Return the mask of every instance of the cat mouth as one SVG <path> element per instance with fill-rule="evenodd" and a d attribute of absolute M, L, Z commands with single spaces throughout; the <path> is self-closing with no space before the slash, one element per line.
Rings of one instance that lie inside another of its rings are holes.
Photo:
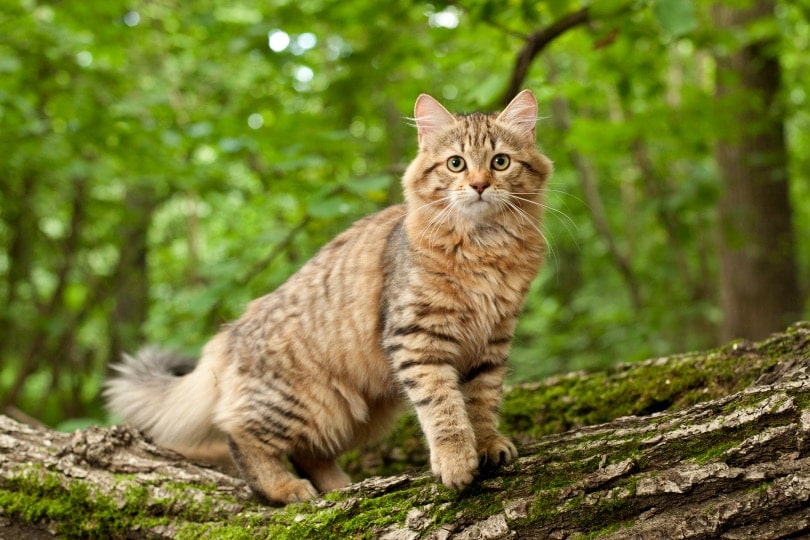
<path fill-rule="evenodd" d="M 465 215 L 467 218 L 478 219 L 485 217 L 495 212 L 497 205 L 490 197 L 485 197 L 484 194 L 475 194 L 475 196 L 468 196 L 464 198 L 458 206 L 461 213 Z"/>

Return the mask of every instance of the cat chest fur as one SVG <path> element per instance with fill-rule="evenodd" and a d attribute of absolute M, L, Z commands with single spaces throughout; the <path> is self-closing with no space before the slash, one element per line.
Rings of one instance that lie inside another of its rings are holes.
<path fill-rule="evenodd" d="M 480 364 L 493 361 L 492 346 L 499 349 L 497 361 L 502 362 L 508 349 L 515 323 L 529 286 L 539 267 L 542 257 L 542 243 L 539 238 L 530 237 L 519 241 L 506 233 L 495 239 L 490 235 L 489 244 L 482 244 L 455 231 L 444 235 L 435 245 L 418 244 L 421 237 L 412 233 L 420 227 L 407 219 L 391 232 L 386 251 L 385 280 L 381 310 L 383 347 L 395 369 L 410 358 L 419 358 L 419 362 L 448 363 L 458 371 L 461 378 Z"/>

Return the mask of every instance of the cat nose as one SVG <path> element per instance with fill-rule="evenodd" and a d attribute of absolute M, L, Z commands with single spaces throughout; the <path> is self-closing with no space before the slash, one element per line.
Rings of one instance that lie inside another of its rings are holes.
<path fill-rule="evenodd" d="M 490 183 L 484 180 L 479 180 L 472 183 L 471 182 L 470 187 L 474 189 L 478 194 L 482 194 L 490 185 Z"/>

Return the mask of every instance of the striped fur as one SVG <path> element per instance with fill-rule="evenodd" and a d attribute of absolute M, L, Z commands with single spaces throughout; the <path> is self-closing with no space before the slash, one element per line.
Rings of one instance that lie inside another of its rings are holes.
<path fill-rule="evenodd" d="M 334 461 L 341 452 L 382 436 L 405 401 L 414 407 L 430 448 L 432 471 L 445 485 L 460 489 L 471 483 L 480 463 L 508 463 L 518 455 L 513 444 L 496 431 L 505 365 L 518 313 L 545 251 L 540 226 L 543 186 L 551 171 L 551 162 L 537 151 L 533 142 L 537 103 L 531 91 L 523 91 L 501 114 L 453 116 L 430 96 L 419 96 L 415 109 L 420 151 L 402 178 L 406 202 L 363 219 L 322 248 L 319 253 L 275 291 L 250 303 L 242 317 L 226 327 L 206 345 L 197 367 L 185 376 L 171 376 L 180 363 L 172 356 L 151 351 L 126 359 L 104 391 L 110 409 L 149 434 L 158 443 L 192 456 L 227 450 L 252 489 L 268 500 L 283 503 L 304 500 L 350 482 Z M 288 458 L 302 479 L 284 463 Z"/>

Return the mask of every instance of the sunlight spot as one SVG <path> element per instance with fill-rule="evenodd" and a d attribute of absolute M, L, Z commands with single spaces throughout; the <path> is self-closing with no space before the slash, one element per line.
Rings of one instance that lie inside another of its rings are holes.
<path fill-rule="evenodd" d="M 307 83 L 311 82 L 314 76 L 314 71 L 310 68 L 306 66 L 298 66 L 295 70 L 294 77 L 295 75 L 296 80 L 302 83 Z"/>
<path fill-rule="evenodd" d="M 202 145 L 195 150 L 194 156 L 195 160 L 199 163 L 204 164 L 210 164 L 216 161 L 218 156 L 216 150 L 212 147 L 208 145 Z"/>
<path fill-rule="evenodd" d="M 356 120 L 352 121 L 349 127 L 349 131 L 352 136 L 359 138 L 363 136 L 365 132 L 365 125 L 363 121 L 359 119 L 354 119 Z"/>
<path fill-rule="evenodd" d="M 317 37 L 312 33 L 306 32 L 308 33 L 303 33 L 296 38 L 297 45 L 304 50 L 309 50 L 315 47 L 317 43 Z"/>
<path fill-rule="evenodd" d="M 258 113 L 252 113 L 248 118 L 248 124 L 250 128 L 255 130 L 261 128 L 264 123 L 264 119 L 262 115 Z"/>
<path fill-rule="evenodd" d="M 429 15 L 429 25 L 433 27 L 439 27 L 452 29 L 457 27 L 459 23 L 460 15 L 459 9 L 453 6 L 448 6 L 446 9 Z"/>
<path fill-rule="evenodd" d="M 91 65 L 93 61 L 93 55 L 88 51 L 80 51 L 76 56 L 76 60 L 79 65 L 83 67 L 87 67 Z"/>
<path fill-rule="evenodd" d="M 124 15 L 123 19 L 125 24 L 130 27 L 134 27 L 138 25 L 140 21 L 140 16 L 138 12 L 134 11 L 129 11 Z"/>
<path fill-rule="evenodd" d="M 47 6 L 38 6 L 34 9 L 33 14 L 34 18 L 41 22 L 49 23 L 53 21 L 54 15 L 54 11 L 51 7 Z"/>
<path fill-rule="evenodd" d="M 352 51 L 351 46 L 339 36 L 330 36 L 326 38 L 327 53 L 326 54 L 328 59 L 333 61 L 339 58 L 349 56 Z"/>
<path fill-rule="evenodd" d="M 46 217 L 41 220 L 39 224 L 42 232 L 49 237 L 58 239 L 64 237 L 66 233 L 66 226 L 59 219 L 52 217 Z"/>
<path fill-rule="evenodd" d="M 286 32 L 277 29 L 275 30 L 271 30 L 268 34 L 268 40 L 269 48 L 275 52 L 282 52 L 290 45 L 290 37 Z"/>

